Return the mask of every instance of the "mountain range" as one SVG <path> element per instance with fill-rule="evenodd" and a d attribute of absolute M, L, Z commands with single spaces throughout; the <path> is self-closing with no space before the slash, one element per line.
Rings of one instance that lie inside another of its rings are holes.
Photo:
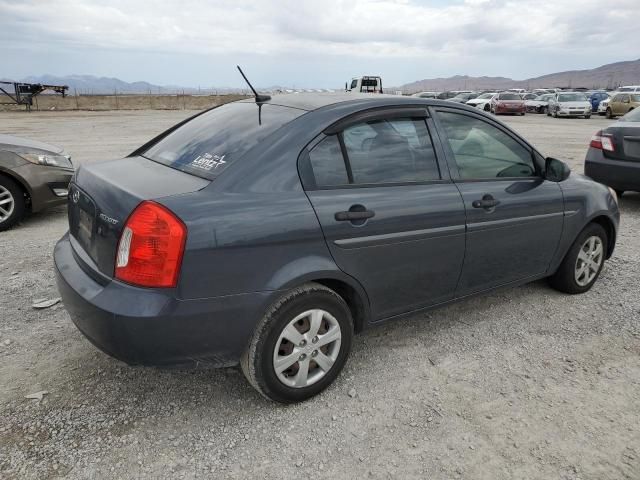
<path fill-rule="evenodd" d="M 578 87 L 591 88 L 614 88 L 621 85 L 640 84 L 640 59 L 607 64 L 593 69 L 565 71 L 522 80 L 516 80 L 504 77 L 478 77 L 458 75 L 452 77 L 424 79 L 396 87 L 386 87 L 387 91 L 401 91 L 405 93 L 413 93 L 421 91 L 468 90 L 498 90 L 510 88 L 522 88 L 526 89 L 560 87 L 574 88 Z M 137 93 L 187 93 L 191 94 L 236 93 L 247 91 L 243 88 L 212 87 L 204 89 L 171 85 L 158 86 L 144 81 L 126 82 L 117 78 L 101 77 L 89 75 L 72 75 L 64 76 L 43 75 L 39 76 L 31 76 L 18 80 L 23 82 L 56 85 L 69 85 L 69 94 L 79 93 L 84 94 Z M 284 88 L 275 86 L 263 90 L 274 91 Z"/>
<path fill-rule="evenodd" d="M 640 84 L 640 59 L 636 60 L 619 62 L 605 65 L 593 69 L 565 71 L 522 80 L 516 80 L 504 77 L 486 77 L 456 76 L 445 78 L 424 79 L 403 85 L 394 89 L 409 93 L 421 91 L 468 90 L 498 90 L 510 88 L 525 88 L 525 89 L 558 87 L 563 88 L 615 88 L 622 85 Z"/>

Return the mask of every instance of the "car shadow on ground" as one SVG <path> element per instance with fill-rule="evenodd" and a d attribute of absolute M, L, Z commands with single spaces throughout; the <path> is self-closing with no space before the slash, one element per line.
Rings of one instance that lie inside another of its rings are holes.
<path fill-rule="evenodd" d="M 147 414 L 170 414 L 172 409 L 186 406 L 208 408 L 212 405 L 230 407 L 228 414 L 234 416 L 243 410 L 239 406 L 257 409 L 270 408 L 276 405 L 265 400 L 251 388 L 238 367 L 215 369 L 202 363 L 190 368 L 169 369 L 165 368 L 129 366 L 97 350 L 77 332 L 78 342 L 84 342 L 70 357 L 65 366 L 73 374 L 59 379 L 67 384 L 56 387 L 82 396 L 89 384 L 93 395 L 101 400 L 94 407 L 108 411 L 121 409 L 123 405 L 143 407 Z M 460 347 L 455 345 L 455 336 L 464 335 L 474 336 L 467 331 L 481 329 L 479 323 L 496 321 L 495 309 L 504 308 L 504 303 L 533 304 L 540 293 L 551 295 L 557 294 L 542 281 L 524 286 L 474 298 L 444 307 L 412 315 L 400 320 L 387 322 L 369 329 L 355 337 L 351 356 L 343 372 L 334 385 L 310 402 L 327 400 L 345 388 L 345 377 L 374 374 L 385 364 L 387 355 L 398 349 L 415 346 L 417 341 L 424 348 L 425 359 L 430 350 L 436 351 L 434 357 L 446 355 L 449 341 L 453 350 Z"/>

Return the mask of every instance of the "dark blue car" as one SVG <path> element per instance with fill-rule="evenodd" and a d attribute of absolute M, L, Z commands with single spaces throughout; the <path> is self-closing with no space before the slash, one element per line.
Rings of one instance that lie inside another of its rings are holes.
<path fill-rule="evenodd" d="M 592 106 L 592 112 L 596 112 L 598 111 L 598 107 L 601 101 L 605 99 L 609 98 L 609 96 L 606 92 L 602 91 L 595 91 L 597 92 L 592 92 L 587 98 L 591 104 Z"/>
<path fill-rule="evenodd" d="M 544 157 L 522 137 L 483 111 L 450 102 L 399 96 L 329 95 L 282 95 L 245 100 L 214 108 L 180 123 L 123 159 L 80 166 L 70 186 L 69 231 L 56 245 L 54 254 L 59 290 L 74 323 L 100 349 L 130 364 L 231 366 L 239 363 L 251 384 L 266 397 L 281 402 L 298 402 L 319 393 L 334 380 L 347 360 L 354 334 L 379 323 L 507 286 L 513 286 L 547 277 L 554 288 L 571 294 L 589 291 L 614 247 L 619 217 L 616 194 L 583 176 L 570 173 L 563 161 Z"/>

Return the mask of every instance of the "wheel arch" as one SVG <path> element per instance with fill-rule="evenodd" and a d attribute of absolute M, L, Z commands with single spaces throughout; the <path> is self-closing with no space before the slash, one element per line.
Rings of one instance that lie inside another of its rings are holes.
<path fill-rule="evenodd" d="M 0 175 L 8 178 L 15 182 L 22 190 L 24 194 L 26 194 L 29 199 L 31 199 L 32 195 L 31 189 L 26 181 L 22 178 L 9 170 L 4 169 L 0 165 Z"/>
<path fill-rule="evenodd" d="M 615 245 L 616 239 L 616 230 L 613 222 L 608 216 L 604 215 L 598 215 L 591 219 L 589 223 L 595 223 L 601 225 L 604 229 L 607 235 L 607 253 L 606 258 L 608 259 L 612 256 Z"/>

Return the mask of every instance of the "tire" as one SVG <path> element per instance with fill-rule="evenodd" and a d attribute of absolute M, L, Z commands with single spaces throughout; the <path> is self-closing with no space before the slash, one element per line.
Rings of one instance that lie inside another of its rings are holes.
<path fill-rule="evenodd" d="M 491 108 L 489 104 L 485 104 L 484 109 L 485 112 L 490 112 L 491 110 Z"/>
<path fill-rule="evenodd" d="M 590 119 L 591 117 L 591 115 L 585 115 L 584 118 L 586 119 Z"/>
<path fill-rule="evenodd" d="M 624 190 L 620 190 L 616 189 L 613 191 L 615 191 L 618 198 L 621 198 L 622 196 L 625 192 Z"/>
<path fill-rule="evenodd" d="M 613 118 L 612 110 L 609 108 L 607 108 L 605 113 L 606 117 L 606 118 L 611 119 Z"/>
<path fill-rule="evenodd" d="M 558 117 L 558 109 L 556 109 L 553 113 L 553 117 L 557 119 Z"/>
<path fill-rule="evenodd" d="M 593 285 L 599 276 L 604 264 L 607 250 L 607 236 L 604 229 L 600 224 L 592 223 L 585 227 L 576 239 L 567 253 L 556 273 L 549 278 L 550 285 L 555 289 L 568 294 L 578 294 L 587 292 Z M 590 250 L 588 242 L 595 238 L 599 239 L 600 245 L 600 252 L 599 257 L 594 256 L 590 257 L 589 253 L 584 251 L 584 249 Z M 581 258 L 590 258 L 594 263 L 586 264 Z M 581 271 L 586 272 L 581 275 L 578 273 Z M 582 278 L 582 282 L 578 282 L 578 278 Z M 586 270 L 582 267 L 586 266 Z"/>
<path fill-rule="evenodd" d="M 0 231 L 8 230 L 17 224 L 24 216 L 26 207 L 24 194 L 22 188 L 12 179 L 6 176 L 0 175 Z"/>
<path fill-rule="evenodd" d="M 521 114 L 519 115 L 524 116 L 525 114 L 525 112 L 521 112 Z"/>
<path fill-rule="evenodd" d="M 257 326 L 240 363 L 243 372 L 250 384 L 267 399 L 286 404 L 304 401 L 318 394 L 330 385 L 340 373 L 346 362 L 351 349 L 354 328 L 350 310 L 344 299 L 331 289 L 316 283 L 309 283 L 289 291 L 269 308 Z M 311 319 L 316 314 L 320 316 L 320 335 L 309 336 L 313 325 Z M 324 335 L 337 330 L 340 337 L 325 345 L 321 345 Z M 287 339 L 285 331 L 291 332 L 294 328 L 293 335 L 300 340 L 296 345 Z M 332 360 L 326 371 L 313 359 L 320 359 L 323 354 L 323 363 Z M 283 361 L 283 371 L 277 373 L 275 365 L 276 356 Z M 297 358 L 290 363 L 287 359 L 288 355 Z M 302 374 L 305 364 L 307 369 L 307 375 Z M 316 341 L 321 347 L 315 347 Z M 293 385 L 299 381 L 300 385 Z"/>

